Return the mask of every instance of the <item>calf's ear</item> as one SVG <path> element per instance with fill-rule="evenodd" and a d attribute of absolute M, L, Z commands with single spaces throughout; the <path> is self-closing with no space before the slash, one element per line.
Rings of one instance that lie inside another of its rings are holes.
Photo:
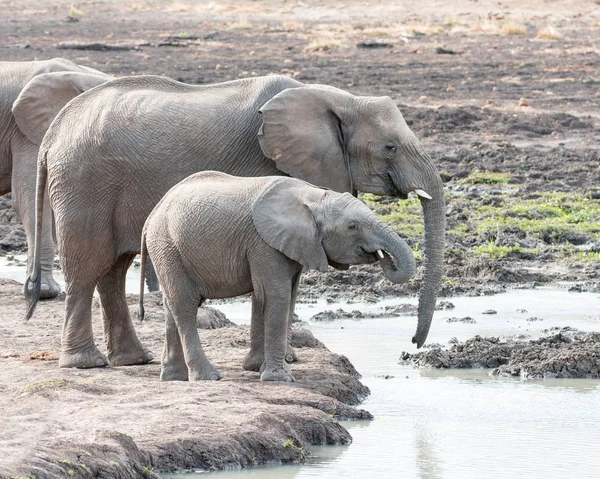
<path fill-rule="evenodd" d="M 260 194 L 252 208 L 252 216 L 254 224 L 260 237 L 270 246 L 307 268 L 322 271 L 327 271 L 328 261 L 313 214 L 306 201 L 311 190 L 316 189 L 298 180 L 288 179 L 279 179 L 274 181 Z"/>

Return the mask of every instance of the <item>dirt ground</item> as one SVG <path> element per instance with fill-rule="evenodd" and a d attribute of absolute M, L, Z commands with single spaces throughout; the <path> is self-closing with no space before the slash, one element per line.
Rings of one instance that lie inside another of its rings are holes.
<path fill-rule="evenodd" d="M 258 373 L 242 371 L 241 362 L 249 347 L 249 327 L 228 324 L 221 328 L 200 330 L 207 357 L 225 376 L 220 382 L 163 382 L 159 380 L 160 366 L 158 362 L 144 366 L 82 370 L 57 368 L 64 301 L 60 299 L 42 302 L 30 322 L 23 322 L 23 302 L 20 296 L 21 284 L 0 279 L 1 320 L 0 325 L 0 432 L 0 477 L 100 477 L 123 478 L 154 477 L 154 471 L 171 471 L 193 468 L 209 470 L 248 467 L 273 462 L 302 462 L 314 444 L 348 444 L 352 439 L 337 419 L 371 419 L 369 412 L 354 407 L 370 393 L 359 381 L 360 376 L 346 358 L 329 351 L 307 330 L 294 329 L 293 343 L 302 358 L 292 368 L 296 383 L 260 383 Z M 143 324 L 136 326 L 142 342 L 159 356 L 162 349 L 164 325 L 160 295 L 151 293 L 144 302 L 148 313 Z M 102 338 L 99 303 L 95 301 L 94 312 L 95 337 Z M 224 321 L 207 321 L 200 309 L 199 320 L 206 327 L 220 326 Z M 130 295 L 129 300 L 132 312 L 136 311 L 137 295 Z"/>
<path fill-rule="evenodd" d="M 600 76 L 600 5 L 595 1 L 396 1 L 235 1 L 103 0 L 77 3 L 33 0 L 4 0 L 0 9 L 0 59 L 15 61 L 64 57 L 116 76 L 144 74 L 165 75 L 187 83 L 202 84 L 273 73 L 289 75 L 305 83 L 324 83 L 358 94 L 391 96 L 438 166 L 447 185 L 448 223 L 445 294 L 484 294 L 555 281 L 570 281 L 578 291 L 598 291 L 600 256 Z M 259 384 L 257 374 L 241 371 L 240 362 L 248 346 L 248 329 L 239 326 L 202 332 L 208 354 L 226 376 L 221 382 L 204 384 L 162 383 L 158 380 L 159 365 L 86 371 L 60 370 L 57 366 L 63 303 L 59 300 L 42 303 L 30 323 L 22 323 L 23 307 L 17 284 L 0 280 L 0 421 L 0 454 L 3 458 L 0 474 L 46 477 L 139 477 L 153 475 L 153 471 L 192 467 L 218 468 L 259 464 L 270 460 L 301 461 L 312 444 L 350 442 L 350 437 L 334 417 L 368 417 L 368 413 L 353 408 L 366 393 L 350 363 L 312 341 L 301 352 L 303 361 L 293 366 L 296 384 Z M 362 267 L 304 276 L 299 301 L 310 301 L 316 296 L 372 302 L 393 294 L 418 292 L 420 277 L 399 288 L 384 281 L 376 267 Z M 412 203 L 365 197 L 371 206 L 402 233 L 417 252 L 422 241 L 422 224 L 407 225 Z M 25 237 L 8 195 L 0 198 L 0 254 L 26 251 Z M 137 328 L 140 338 L 158 353 L 162 346 L 162 316 L 156 304 L 155 315 Z M 96 309 L 96 337 L 102 338 Z"/>

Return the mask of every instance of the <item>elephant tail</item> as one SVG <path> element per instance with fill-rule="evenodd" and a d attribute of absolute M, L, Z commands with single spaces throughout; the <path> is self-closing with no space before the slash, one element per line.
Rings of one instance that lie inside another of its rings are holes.
<path fill-rule="evenodd" d="M 24 320 L 29 320 L 33 313 L 39 300 L 41 287 L 41 261 L 42 239 L 43 215 L 44 199 L 47 181 L 47 149 L 38 160 L 36 190 L 36 216 L 35 231 L 34 254 L 34 262 L 32 270 L 24 285 L 24 295 L 28 305 L 27 313 Z"/>
<path fill-rule="evenodd" d="M 145 312 L 144 308 L 143 301 L 145 285 L 145 280 L 147 265 L 147 261 L 148 253 L 146 243 L 146 234 L 145 229 L 142 233 L 141 244 L 141 250 L 140 273 L 140 285 L 139 304 L 139 308 L 138 313 L 140 324 L 144 319 Z"/>

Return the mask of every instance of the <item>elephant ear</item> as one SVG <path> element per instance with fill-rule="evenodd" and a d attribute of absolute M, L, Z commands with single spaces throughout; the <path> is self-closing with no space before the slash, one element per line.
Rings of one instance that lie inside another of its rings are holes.
<path fill-rule="evenodd" d="M 328 261 L 316 223 L 311 210 L 307 204 L 311 190 L 319 191 L 311 186 L 292 179 L 277 179 L 268 186 L 260 195 L 254 204 L 252 210 L 252 216 L 254 224 L 260 236 L 268 245 L 309 269 L 314 269 L 320 271 L 327 271 Z"/>
<path fill-rule="evenodd" d="M 29 140 L 35 144 L 40 145 L 46 131 L 60 110 L 73 98 L 86 91 L 111 79 L 109 75 L 78 72 L 55 72 L 38 75 L 27 83 L 13 105 L 12 112 L 18 127 Z"/>
<path fill-rule="evenodd" d="M 344 135 L 341 117 L 343 110 L 353 96 L 336 88 L 301 87 L 283 90 L 262 106 L 260 110 L 263 122 L 258 137 L 262 151 L 267 157 L 275 162 L 278 169 L 294 177 L 341 192 L 352 192 L 352 184 L 349 170 L 345 156 Z"/>

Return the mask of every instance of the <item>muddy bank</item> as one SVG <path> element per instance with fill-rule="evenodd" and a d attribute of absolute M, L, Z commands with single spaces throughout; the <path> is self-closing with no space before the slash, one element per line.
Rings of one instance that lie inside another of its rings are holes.
<path fill-rule="evenodd" d="M 315 444 L 348 444 L 352 438 L 337 419 L 371 418 L 369 413 L 355 407 L 370 391 L 358 381 L 360 376 L 345 357 L 330 352 L 307 330 L 295 329 L 293 341 L 302 359 L 292 367 L 296 383 L 260 383 L 258 373 L 243 371 L 240 362 L 249 348 L 249 331 L 247 326 L 237 326 L 210 312 L 199 315 L 198 322 L 204 326 L 201 336 L 207 356 L 225 376 L 220 382 L 160 382 L 158 363 L 143 366 L 82 370 L 59 369 L 60 335 L 64 304 L 61 299 L 42 302 L 30 322 L 23 322 L 24 304 L 20 296 L 21 284 L 0 279 L 0 300 L 3 306 L 0 326 L 0 456 L 4 458 L 0 466 L 0 477 L 35 475 L 39 478 L 100 477 L 123 478 L 154 477 L 157 471 L 172 471 L 190 468 L 210 470 L 247 467 L 273 462 L 302 462 Z M 147 320 L 136 327 L 140 339 L 159 356 L 162 348 L 164 326 L 159 297 L 150 294 L 146 302 Z M 94 333 L 103 351 L 99 303 L 94 302 Z M 137 297 L 133 294 L 128 298 L 132 312 L 136 309 Z"/>
<path fill-rule="evenodd" d="M 545 331 L 551 335 L 534 340 L 510 339 L 504 341 L 497 337 L 485 337 L 477 336 L 464 342 L 454 344 L 447 350 L 440 347 L 413 354 L 403 353 L 400 360 L 419 368 L 493 368 L 489 375 L 508 377 L 519 377 L 523 379 L 576 378 L 600 378 L 600 332 L 582 332 L 566 327 Z"/>

